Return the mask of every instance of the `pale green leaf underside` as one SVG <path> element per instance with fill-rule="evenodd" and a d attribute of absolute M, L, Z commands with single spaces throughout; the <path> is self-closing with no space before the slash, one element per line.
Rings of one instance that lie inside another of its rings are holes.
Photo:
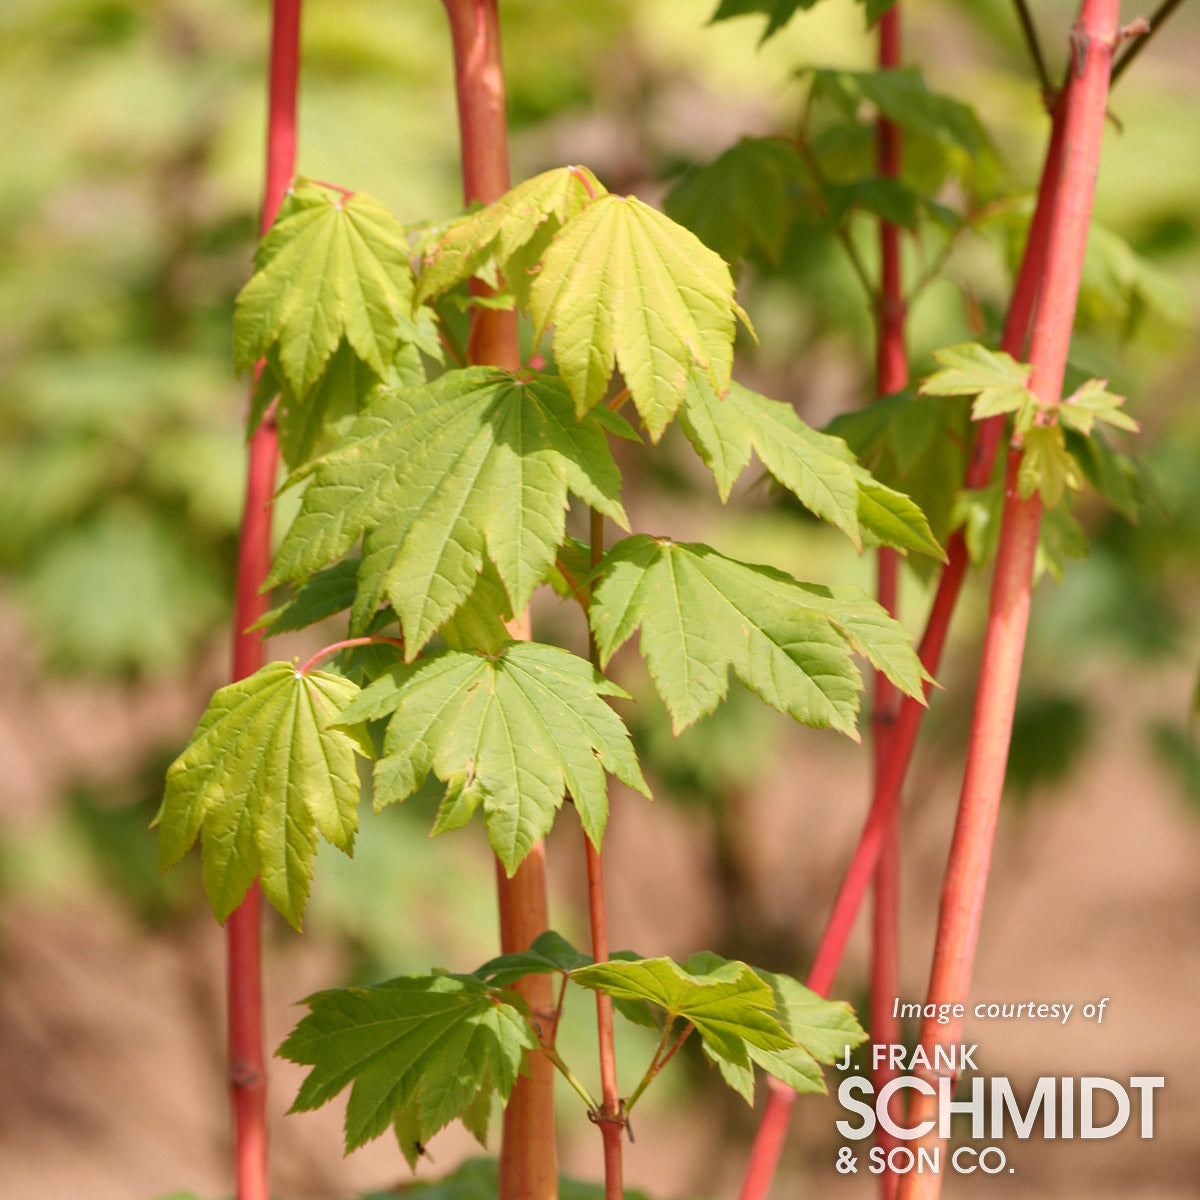
<path fill-rule="evenodd" d="M 399 616 L 410 660 L 472 594 L 486 554 L 496 566 L 514 611 L 520 611 L 551 569 L 564 536 L 569 491 L 625 528 L 628 522 L 619 499 L 620 478 L 602 426 L 590 413 L 578 421 L 564 385 L 554 377 L 540 376 L 524 381 L 493 368 L 475 367 L 445 374 L 428 387 L 383 391 L 332 451 L 316 463 L 298 515 L 283 542 L 270 578 L 272 583 L 309 574 L 345 551 L 365 533 L 352 630 L 365 630 L 379 605 L 390 601 Z"/>
<path fill-rule="evenodd" d="M 641 627 L 641 651 L 677 733 L 714 709 L 727 692 L 729 669 L 768 704 L 805 724 L 836 729 L 855 739 L 861 677 L 851 652 L 858 647 L 905 692 L 919 696 L 921 672 L 912 649 L 902 650 L 906 635 L 864 594 L 805 588 L 775 569 L 731 560 L 707 547 L 639 535 L 617 543 L 606 557 L 604 572 L 594 592 L 588 616 L 604 662 Z"/>
<path fill-rule="evenodd" d="M 244 371 L 272 351 L 287 384 L 296 395 L 304 395 L 316 382 L 343 336 L 358 357 L 382 379 L 396 351 L 402 321 L 408 325 L 414 287 L 404 230 L 378 201 L 360 193 L 345 197 L 335 190 L 302 181 L 289 193 L 277 219 L 257 251 L 255 273 L 239 295 L 235 317 L 235 365 Z"/>
<path fill-rule="evenodd" d="M 599 847 L 607 817 L 606 770 L 631 787 L 649 795 L 624 725 L 603 697 L 625 695 L 583 660 L 560 649 L 534 643 L 512 643 L 496 656 L 451 650 L 392 670 L 373 683 L 345 713 L 345 720 L 355 722 L 391 714 L 382 755 L 374 770 L 376 808 L 407 798 L 432 770 L 447 786 L 434 832 L 461 827 L 482 804 L 490 843 L 510 874 L 549 830 L 566 791 L 570 792 L 588 837 Z"/>
<path fill-rule="evenodd" d="M 581 967 L 571 972 L 571 982 L 625 1001 L 647 1001 L 664 1010 L 666 1023 L 681 1019 L 693 1024 L 709 1050 L 719 1057 L 742 1066 L 748 1065 L 748 1048 L 785 1053 L 796 1045 L 780 1024 L 771 988 L 742 962 L 725 962 L 711 971 L 688 971 L 667 957 L 635 961 L 612 961 Z"/>
<path fill-rule="evenodd" d="M 514 994 L 497 991 L 475 978 L 450 975 L 402 977 L 374 987 L 321 992 L 306 1000 L 311 1010 L 277 1051 L 282 1057 L 313 1068 L 303 1082 L 291 1111 L 316 1109 L 349 1086 L 351 1090 L 346 1112 L 345 1141 L 347 1154 L 395 1125 L 399 1137 L 422 1143 L 494 1090 L 505 1101 L 538 1041 Z"/>
<path fill-rule="evenodd" d="M 215 915 L 222 922 L 238 906 L 256 876 L 267 899 L 297 928 L 301 925 L 319 836 L 351 854 L 356 829 L 359 785 L 354 753 L 370 756 L 369 744 L 360 729 L 330 727 L 360 690 L 353 682 L 321 671 L 300 676 L 293 665 L 275 661 L 249 677 L 217 691 L 190 742 L 168 770 L 165 795 L 156 820 L 160 830 L 159 861 L 163 871 L 176 863 L 201 835 L 206 890 Z"/>
<path fill-rule="evenodd" d="M 531 291 L 532 315 L 540 338 L 552 323 L 555 361 L 581 413 L 601 401 L 615 366 L 619 366 L 642 421 L 656 442 L 683 401 L 691 368 L 699 366 L 719 392 L 729 385 L 736 316 L 742 314 L 733 297 L 733 282 L 727 265 L 694 235 L 636 198 L 605 195 L 586 207 L 557 233 L 545 252 Z"/>
<path fill-rule="evenodd" d="M 537 261 L 519 263 L 521 270 L 510 270 L 510 261 L 531 245 L 543 250 L 545 241 L 590 202 L 589 187 L 593 196 L 605 194 L 605 189 L 586 167 L 560 167 L 542 173 L 516 186 L 493 204 L 456 220 L 446 231 L 425 258 L 416 291 L 417 303 L 441 294 L 475 274 L 489 261 L 495 262 L 520 301 L 527 305 L 528 271 Z"/>

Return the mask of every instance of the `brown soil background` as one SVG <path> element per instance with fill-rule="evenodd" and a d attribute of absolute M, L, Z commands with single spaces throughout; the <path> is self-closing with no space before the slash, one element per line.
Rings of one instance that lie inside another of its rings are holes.
<path fill-rule="evenodd" d="M 1103 702 L 1097 747 L 1060 792 L 1002 815 L 972 1000 L 1072 1002 L 1078 1010 L 1066 1027 L 1026 1021 L 967 1022 L 982 1071 L 1026 1084 L 1041 1075 L 1165 1075 L 1153 1141 L 1141 1141 L 1133 1129 L 1104 1141 L 1007 1141 L 1010 1175 L 949 1177 L 947 1196 L 1108 1197 L 1165 1200 L 1195 1196 L 1200 1175 L 1200 1046 L 1192 1016 L 1200 984 L 1200 824 L 1132 731 L 1147 714 L 1181 712 L 1191 681 L 1183 666 L 1147 683 L 1100 671 Z M 204 916 L 149 933 L 105 890 L 83 880 L 45 893 L 8 894 L 0 915 L 0 1192 L 4 1200 L 148 1200 L 185 1187 L 212 1198 L 228 1194 L 220 933 Z M 68 780 L 120 778 L 154 743 L 184 738 L 206 686 L 137 690 L 36 680 L 15 621 L 5 621 L 0 650 L 14 668 L 0 685 L 1 818 L 9 830 L 48 820 Z M 813 944 L 862 815 L 858 799 L 831 809 L 828 798 L 865 796 L 864 755 L 832 738 L 802 730 L 747 803 L 748 833 L 737 850 L 750 874 L 749 912 Z M 685 957 L 729 927 L 712 900 L 714 864 L 698 819 L 673 805 L 617 795 L 608 846 L 614 943 Z M 629 1183 L 662 1198 L 734 1195 L 754 1117 L 685 1074 L 639 1113 L 627 1166 Z M 271 1081 L 276 1193 L 297 1200 L 330 1200 L 408 1179 L 399 1154 L 386 1138 L 342 1161 L 339 1104 L 308 1116 L 283 1116 L 300 1077 L 297 1069 L 279 1062 Z M 925 756 L 913 773 L 906 838 L 904 998 L 921 999 L 959 765 Z M 837 1104 L 808 1097 L 800 1103 L 775 1196 L 855 1199 L 873 1194 L 873 1178 L 835 1173 Z M 320 937 L 300 939 L 272 923 L 268 939 L 268 1046 L 278 1045 L 297 1017 L 293 1001 L 338 979 L 345 953 Z M 560 912 L 580 903 L 573 830 L 554 833 L 551 855 Z M 600 1171 L 594 1130 L 574 1120 L 564 1138 L 563 1167 L 582 1178 Z M 441 1174 L 478 1148 L 457 1129 L 436 1138 L 421 1176 Z M 860 929 L 839 982 L 839 995 L 861 988 L 867 952 Z M 1109 996 L 1102 1026 L 1079 1018 L 1079 1006 Z M 203 674 L 220 675 L 216 656 Z"/>

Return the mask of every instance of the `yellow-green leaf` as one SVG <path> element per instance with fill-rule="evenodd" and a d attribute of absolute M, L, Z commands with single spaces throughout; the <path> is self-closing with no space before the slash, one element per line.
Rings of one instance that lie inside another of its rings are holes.
<path fill-rule="evenodd" d="M 298 929 L 302 922 L 319 834 L 348 854 L 353 850 L 359 790 L 355 753 L 368 757 L 372 754 L 364 729 L 333 726 L 360 689 L 347 679 L 321 671 L 301 675 L 291 663 L 273 662 L 246 678 L 218 690 L 187 747 L 168 770 L 165 795 L 158 814 L 160 869 L 169 869 L 201 836 L 206 890 L 215 915 L 222 922 L 240 904 L 251 883 L 258 877 L 265 897 Z"/>
<path fill-rule="evenodd" d="M 748 322 L 735 300 L 729 266 L 688 231 L 636 198 L 611 195 L 602 196 L 562 227 L 548 246 L 531 290 L 531 308 L 539 338 L 552 323 L 554 358 L 581 414 L 601 401 L 615 366 L 619 367 L 650 436 L 656 442 L 684 400 L 691 369 L 699 366 L 719 393 L 729 386 L 736 316 Z"/>

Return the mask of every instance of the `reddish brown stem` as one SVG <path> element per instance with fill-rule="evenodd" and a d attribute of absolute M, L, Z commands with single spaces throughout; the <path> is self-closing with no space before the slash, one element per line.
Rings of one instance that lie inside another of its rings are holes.
<path fill-rule="evenodd" d="M 925 708 L 914 699 L 904 696 L 890 736 L 885 761 L 877 771 L 873 800 L 807 977 L 807 985 L 822 996 L 830 993 L 864 895 L 874 876 L 911 759 Z M 1007 316 L 1001 348 L 1020 359 L 1037 305 L 1046 264 L 1047 243 L 1063 167 L 1065 105 L 1075 79 L 1071 76 L 1052 115 L 1053 122 L 1035 208 Z M 771 1080 L 768 1100 L 751 1155 L 739 1200 L 764 1200 L 774 1177 L 795 1098 L 794 1091 Z M 962 531 L 955 531 L 947 542 L 947 554 L 919 649 L 920 660 L 931 675 L 936 675 L 969 559 Z M 1000 416 L 980 423 L 963 483 L 968 488 L 983 488 L 990 478 L 1006 422 Z"/>
<path fill-rule="evenodd" d="M 229 1082 L 232 1102 L 236 1193 L 238 1200 L 268 1200 L 269 1188 L 266 1082 L 262 1024 L 261 896 L 257 881 L 226 923 Z M 266 611 L 268 598 L 259 592 L 270 566 L 272 500 L 279 456 L 274 421 L 263 421 L 250 439 L 244 511 L 239 543 L 233 647 L 233 680 L 245 678 L 264 663 L 263 632 L 249 629 Z M 300 0 L 274 0 L 270 57 L 266 173 L 259 234 L 265 234 L 273 221 L 294 172 L 297 86 L 299 65 Z"/>
<path fill-rule="evenodd" d="M 1016 487 L 1021 451 L 1015 446 L 1008 455 L 1004 509 L 978 688 L 956 825 L 943 888 L 928 996 L 929 1003 L 965 1004 L 971 977 L 1003 784 L 1029 613 L 1033 569 L 1042 510 L 1039 497 L 1021 498 Z M 1055 211 L 1048 236 L 1046 271 L 1031 340 L 1031 389 L 1043 403 L 1059 401 L 1077 303 L 1102 141 L 1113 51 L 1119 22 L 1119 0 L 1084 0 L 1072 37 L 1072 74 L 1075 78 L 1063 114 L 1063 167 Z M 934 1047 L 959 1040 L 963 1021 L 952 1019 L 945 1028 L 927 1020 L 921 1030 L 921 1044 L 932 1057 Z M 900 1186 L 903 1200 L 931 1200 L 940 1193 L 940 1175 L 921 1180 L 909 1175 Z M 916 1127 L 936 1113 L 937 1097 L 915 1092 L 909 1124 Z M 941 1146 L 941 1131 L 936 1122 L 917 1146 Z"/>
<path fill-rule="evenodd" d="M 302 676 L 307 675 L 318 662 L 345 649 L 372 644 L 388 644 L 402 649 L 405 641 L 401 638 L 373 635 L 369 635 L 340 640 L 317 651 L 303 664 L 298 669 L 298 674 Z"/>
<path fill-rule="evenodd" d="M 511 185 L 504 77 L 500 49 L 497 0 L 443 0 L 449 19 L 454 52 L 456 89 L 460 131 L 464 202 L 491 203 L 505 193 Z M 467 360 L 515 370 L 520 366 L 516 311 L 473 306 Z M 471 285 L 471 294 L 488 296 L 495 293 L 475 279 Z"/>
<path fill-rule="evenodd" d="M 444 0 L 452 37 L 461 146 L 464 201 L 490 203 L 505 193 L 510 185 L 505 93 L 496 0 Z M 557 1157 L 553 1103 L 555 1068 L 544 1054 L 530 1055 L 530 1074 L 519 1079 L 506 1106 L 500 1161 L 499 1200 L 554 1200 L 557 1196 Z M 549 927 L 544 848 L 538 844 L 510 879 L 497 862 L 497 882 L 502 953 L 520 952 Z M 515 311 L 473 307 L 467 361 L 516 370 L 520 365 Z M 528 1002 L 547 1042 L 552 1042 L 555 1005 L 551 978 L 535 974 L 517 982 L 516 987 Z M 514 637 L 529 637 L 528 613 L 523 613 L 509 627 Z M 471 285 L 476 295 L 488 293 L 477 281 Z"/>
<path fill-rule="evenodd" d="M 899 1040 L 899 1029 L 891 1002 L 898 989 L 899 927 L 899 811 L 893 809 L 874 876 L 871 943 L 870 1030 L 874 1044 L 890 1044 Z M 906 309 L 903 297 L 900 228 L 892 222 L 880 221 L 880 285 L 877 309 L 877 354 L 876 393 L 882 398 L 907 386 Z M 899 693 L 882 672 L 875 672 L 872 723 L 874 773 L 877 778 L 888 755 Z M 879 176 L 895 179 L 900 176 L 902 159 L 902 131 L 882 114 L 876 121 L 876 168 Z M 878 59 L 881 69 L 897 69 L 901 63 L 900 5 L 895 5 L 880 17 Z M 898 556 L 894 550 L 882 547 L 878 552 L 877 600 L 893 616 L 897 615 Z M 876 1067 L 873 1055 L 872 1076 L 877 1095 L 895 1073 L 887 1056 Z M 884 1200 L 893 1200 L 899 1179 L 889 1168 L 880 1177 L 880 1192 Z M 896 1142 L 880 1125 L 877 1136 L 879 1146 L 887 1153 Z M 901 1114 L 898 1097 L 893 1102 L 896 1117 Z"/>
<path fill-rule="evenodd" d="M 612 998 L 597 991 L 596 1004 L 602 1107 L 597 1119 L 603 1140 L 606 1200 L 623 1200 L 623 1153 L 622 1136 L 625 1120 L 617 1083 Z M 609 957 L 606 900 L 601 851 L 585 836 L 586 870 L 593 959 L 597 962 L 607 962 Z M 604 545 L 604 516 L 593 508 L 590 513 L 590 561 L 593 572 L 602 560 Z M 600 654 L 594 637 L 589 630 L 589 649 L 591 661 L 596 670 L 600 670 Z"/>

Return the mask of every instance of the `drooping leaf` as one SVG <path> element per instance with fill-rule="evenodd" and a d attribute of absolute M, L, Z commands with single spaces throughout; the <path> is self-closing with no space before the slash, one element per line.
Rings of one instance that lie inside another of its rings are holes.
<path fill-rule="evenodd" d="M 394 356 L 403 323 L 411 323 L 413 280 L 404 230 L 378 201 L 362 193 L 346 195 L 323 185 L 298 180 L 285 199 L 275 223 L 261 243 L 255 258 L 255 273 L 239 295 L 235 317 L 235 364 L 238 370 L 247 370 L 273 351 L 283 381 L 296 397 L 302 397 L 316 384 L 342 338 L 376 376 L 383 379 Z"/>
<path fill-rule="evenodd" d="M 708 547 L 639 535 L 618 542 L 606 556 L 604 572 L 593 594 L 588 617 L 604 663 L 640 626 L 642 653 L 677 733 L 715 708 L 727 691 L 729 669 L 768 704 L 808 725 L 834 728 L 855 739 L 861 676 L 852 658 L 853 645 L 871 643 L 870 655 L 900 689 L 919 696 L 920 670 L 903 651 L 885 613 L 876 622 L 866 616 L 873 602 L 861 595 L 842 610 L 826 596 L 806 589 L 779 571 L 726 558 Z M 846 621 L 853 623 L 853 642 Z"/>
<path fill-rule="evenodd" d="M 680 426 L 713 474 L 723 502 L 727 500 L 733 484 L 748 464 L 752 451 L 757 453 L 764 466 L 814 514 L 836 525 L 859 547 L 858 494 L 850 457 L 843 443 L 809 429 L 791 406 L 759 395 L 734 381 L 723 396 L 717 393 L 705 377 L 694 371 L 690 379 Z"/>
<path fill-rule="evenodd" d="M 475 274 L 489 261 L 494 261 L 523 308 L 528 306 L 529 273 L 554 234 L 594 198 L 608 193 L 587 167 L 557 167 L 519 184 L 494 203 L 454 221 L 425 256 L 416 291 L 417 303 L 441 294 Z"/>
<path fill-rule="evenodd" d="M 932 536 L 943 544 L 953 528 L 952 517 L 966 467 L 966 450 L 969 441 L 967 407 L 960 400 L 923 398 L 908 390 L 875 400 L 858 410 L 837 416 L 824 430 L 828 434 L 842 439 L 876 480 L 910 497 L 927 519 Z M 929 559 L 910 560 L 919 573 Z"/>
<path fill-rule="evenodd" d="M 796 12 L 809 10 L 817 4 L 820 0 L 720 0 L 717 10 L 709 20 L 713 22 L 741 15 L 761 13 L 769 18 L 762 40 L 766 40 L 789 22 Z M 867 25 L 871 25 L 894 4 L 896 0 L 858 0 L 865 5 Z"/>
<path fill-rule="evenodd" d="M 634 197 L 606 195 L 592 203 L 558 232 L 546 251 L 531 290 L 531 309 L 539 339 L 554 324 L 553 348 L 556 362 L 581 414 L 601 401 L 615 366 L 619 367 L 652 440 L 656 443 L 683 400 L 693 365 L 705 372 L 718 392 L 729 386 L 736 316 L 748 322 L 735 300 L 729 266 L 688 231 Z"/>
<path fill-rule="evenodd" d="M 665 199 L 664 207 L 668 216 L 696 234 L 702 242 L 734 266 L 753 249 L 773 263 L 778 262 L 786 234 L 801 207 L 806 175 L 795 146 L 781 138 L 743 138 L 711 163 L 692 168 L 676 183 Z"/>
<path fill-rule="evenodd" d="M 759 969 L 757 973 L 771 988 L 774 993 L 781 1024 L 799 1045 L 818 1062 L 831 1065 L 842 1058 L 847 1048 L 853 1048 L 865 1041 L 867 1036 L 849 1005 L 844 1002 L 825 999 L 792 977 Z"/>
<path fill-rule="evenodd" d="M 483 1092 L 495 1092 L 506 1101 L 537 1040 L 519 996 L 494 989 L 473 976 L 442 975 L 401 977 L 376 986 L 333 990 L 314 994 L 305 1001 L 311 1011 L 290 1034 L 277 1053 L 293 1062 L 312 1067 L 301 1086 L 291 1111 L 309 1111 L 322 1105 L 349 1086 L 351 1090 L 346 1112 L 345 1143 L 347 1153 L 378 1136 L 395 1122 L 406 1155 L 469 1109 Z"/>
<path fill-rule="evenodd" d="M 769 18 L 761 41 L 765 41 L 790 21 L 797 11 L 806 11 L 816 5 L 820 0 L 721 0 L 710 21 L 714 22 L 738 16 L 752 14 L 764 14 Z"/>
<path fill-rule="evenodd" d="M 365 732 L 352 723 L 336 729 L 334 724 L 360 689 L 346 679 L 320 671 L 301 676 L 291 663 L 275 662 L 217 691 L 189 744 L 168 770 L 165 796 L 155 821 L 160 830 L 160 869 L 174 866 L 201 835 L 206 889 L 214 912 L 221 922 L 238 906 L 256 876 L 267 899 L 298 929 L 302 921 L 319 835 L 350 854 L 357 825 L 358 779 L 355 756 L 373 754 Z"/>
<path fill-rule="evenodd" d="M 747 1044 L 748 1063 L 739 1063 L 710 1054 L 719 1067 L 726 1082 L 752 1104 L 754 1096 L 754 1079 L 752 1062 L 800 1093 L 823 1093 L 827 1090 L 819 1063 L 832 1064 L 867 1037 L 847 1004 L 824 999 L 791 977 L 754 968 L 754 972 L 772 991 L 780 1024 L 794 1044 L 785 1048 L 768 1049 L 751 1043 Z M 728 969 L 731 961 L 706 950 L 688 960 L 687 969 L 695 973 Z"/>
<path fill-rule="evenodd" d="M 767 1050 L 786 1050 L 795 1044 L 780 1024 L 771 988 L 744 963 L 726 961 L 710 970 L 694 972 L 665 957 L 635 961 L 611 961 L 580 967 L 571 972 L 571 981 L 590 990 L 599 991 L 621 1000 L 646 1001 L 663 1009 L 666 1021 L 684 1020 L 692 1023 L 703 1039 L 725 1057 L 744 1063 L 748 1044 Z"/>
<path fill-rule="evenodd" d="M 924 514 L 915 502 L 908 496 L 879 482 L 864 468 L 856 464 L 853 469 L 859 492 L 858 515 L 864 542 L 869 545 L 883 545 L 902 550 L 912 549 L 942 561 L 946 559 L 945 552 L 934 537 Z"/>
<path fill-rule="evenodd" d="M 433 832 L 462 827 L 482 803 L 491 845 L 511 875 L 535 843 L 549 831 L 566 790 L 570 792 L 588 837 L 599 846 L 607 816 L 606 770 L 631 787 L 649 795 L 623 722 L 602 697 L 626 695 L 583 660 L 560 649 L 534 643 L 511 643 L 496 656 L 450 650 L 392 670 L 374 682 L 344 714 L 345 721 L 355 722 L 391 714 L 382 755 L 375 769 L 375 804 L 377 809 L 410 796 L 431 770 L 448 785 Z"/>
<path fill-rule="evenodd" d="M 883 115 L 907 132 L 932 138 L 952 145 L 967 155 L 981 156 L 989 151 L 990 143 L 974 111 L 962 101 L 930 90 L 918 69 L 910 67 L 857 71 L 834 69 L 804 70 L 813 77 L 814 94 L 829 98 L 849 116 L 856 116 L 864 99 Z"/>
<path fill-rule="evenodd" d="M 546 375 L 524 380 L 493 368 L 476 367 L 447 373 L 426 388 L 385 391 L 356 422 L 342 442 L 316 464 L 299 513 L 284 540 L 271 575 L 272 583 L 310 573 L 344 552 L 365 532 L 352 629 L 363 630 L 381 601 L 390 600 L 399 615 L 410 660 L 474 591 L 485 553 L 494 561 L 515 612 L 523 608 L 534 588 L 547 577 L 563 540 L 568 490 L 624 527 L 628 523 L 618 497 L 620 478 L 601 426 L 590 414 L 578 421 L 562 382 Z"/>
<path fill-rule="evenodd" d="M 870 544 L 884 544 L 903 551 L 911 549 L 940 558 L 944 556 L 922 512 L 908 497 L 880 483 L 858 464 L 842 440 L 808 428 L 790 405 L 764 397 L 733 381 L 725 395 L 719 396 L 704 377 L 693 371 L 680 421 L 685 433 L 712 473 L 723 501 L 754 451 L 772 476 L 816 515 L 835 524 L 860 549 L 865 535 Z"/>

